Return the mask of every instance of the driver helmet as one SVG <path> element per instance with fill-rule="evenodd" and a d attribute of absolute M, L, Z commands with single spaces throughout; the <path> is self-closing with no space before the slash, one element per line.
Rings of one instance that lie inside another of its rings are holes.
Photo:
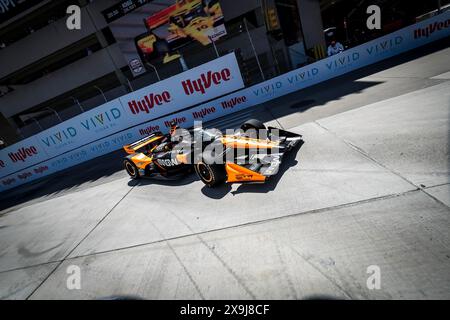
<path fill-rule="evenodd" d="M 169 132 L 171 136 L 174 136 L 176 131 L 179 127 L 177 124 L 178 123 L 174 120 L 173 120 L 171 121 L 170 122 L 170 128 Z"/>

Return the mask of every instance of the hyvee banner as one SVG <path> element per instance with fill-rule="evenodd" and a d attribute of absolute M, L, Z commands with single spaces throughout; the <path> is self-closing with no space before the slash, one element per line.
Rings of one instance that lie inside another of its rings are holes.
<path fill-rule="evenodd" d="M 162 116 L 214 98 L 245 87 L 234 52 L 229 54 L 202 65 L 129 94 L 120 98 L 122 104 L 131 120 L 129 124 L 136 124 L 151 120 Z"/>
<path fill-rule="evenodd" d="M 0 151 L 0 177 L 2 177 L 45 160 L 48 158 L 48 154 L 45 151 L 41 146 L 36 137 L 30 137 L 20 142 L 10 146 Z"/>
<path fill-rule="evenodd" d="M 116 104 L 104 105 L 79 116 L 57 126 L 60 129 L 73 127 L 81 120 L 85 124 L 77 131 L 79 140 L 73 140 L 64 147 L 48 146 L 51 142 L 67 137 L 64 133 L 59 134 L 55 127 L 46 131 L 57 135 L 47 141 L 48 134 L 41 133 L 38 139 L 32 137 L 0 151 L 0 175 L 0 191 L 6 190 L 27 182 L 121 148 L 125 144 L 145 136 L 155 131 L 167 132 L 170 121 L 174 120 L 183 127 L 191 127 L 195 120 L 209 121 L 259 104 L 324 81 L 426 44 L 450 36 L 450 11 L 436 16 L 328 58 L 292 71 L 256 85 L 199 105 L 193 108 L 152 121 L 151 120 L 243 87 L 242 80 L 234 57 L 229 55 L 179 75 L 129 94 L 120 99 L 123 113 L 116 119 L 118 113 L 111 111 Z M 85 121 L 94 115 L 99 115 L 109 111 L 109 119 L 117 120 L 117 125 L 112 132 L 103 126 L 91 127 Z M 47 153 L 55 154 L 66 148 L 71 151 L 50 160 L 40 163 Z M 235 76 L 238 71 L 238 80 L 233 84 L 229 82 Z M 4 173 L 20 171 L 5 177 Z M 93 133 L 85 127 L 95 128 Z M 87 144 L 76 149 L 77 144 Z M 130 128 L 120 132 L 118 128 Z M 227 71 L 222 70 L 229 67 L 230 77 Z M 13 171 L 10 166 L 15 166 Z"/>

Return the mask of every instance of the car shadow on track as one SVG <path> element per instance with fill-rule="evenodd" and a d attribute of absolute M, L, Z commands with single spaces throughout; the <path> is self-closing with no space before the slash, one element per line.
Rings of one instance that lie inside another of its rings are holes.
<path fill-rule="evenodd" d="M 267 193 L 274 190 L 282 177 L 287 170 L 292 167 L 298 164 L 298 160 L 296 158 L 297 154 L 300 150 L 304 143 L 303 141 L 285 155 L 279 169 L 279 172 L 274 176 L 269 179 L 266 183 L 262 184 L 241 184 L 235 191 L 231 191 L 233 186 L 230 184 L 225 184 L 219 187 L 211 188 L 204 186 L 200 191 L 206 196 L 213 199 L 221 199 L 227 194 L 231 192 L 232 195 L 235 195 L 243 193 Z"/>
<path fill-rule="evenodd" d="M 199 180 L 199 179 L 195 173 L 187 173 L 182 175 L 176 176 L 170 178 L 158 177 L 144 177 L 138 180 L 133 180 L 131 178 L 127 185 L 131 187 L 138 186 L 154 185 L 175 186 L 180 186 L 187 185 Z"/>

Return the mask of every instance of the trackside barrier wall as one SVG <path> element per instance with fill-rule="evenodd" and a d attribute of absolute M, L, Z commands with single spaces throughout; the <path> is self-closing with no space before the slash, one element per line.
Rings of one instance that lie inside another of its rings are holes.
<path fill-rule="evenodd" d="M 118 98 L 63 122 L 9 147 L 0 150 L 0 191 L 5 190 L 118 149 L 124 144 L 130 142 L 133 138 L 129 133 L 121 131 L 147 121 L 154 119 L 203 102 L 243 88 L 244 84 L 234 52 L 222 57 L 177 75 Z"/>
<path fill-rule="evenodd" d="M 450 11 L 446 12 L 348 50 L 336 55 L 284 74 L 269 80 L 175 114 L 171 113 L 241 88 L 243 84 L 234 54 L 230 54 L 178 75 L 134 92 L 89 111 L 0 151 L 0 192 L 119 149 L 124 145 L 140 138 L 154 131 L 167 131 L 168 121 L 175 119 L 182 127 L 192 127 L 195 120 L 207 121 L 260 104 L 380 61 L 437 40 L 450 36 Z"/>

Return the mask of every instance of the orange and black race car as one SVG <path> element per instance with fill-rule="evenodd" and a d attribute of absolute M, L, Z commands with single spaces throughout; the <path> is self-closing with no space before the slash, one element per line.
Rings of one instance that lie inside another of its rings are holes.
<path fill-rule="evenodd" d="M 159 132 L 153 134 L 132 144 L 124 146 L 124 150 L 129 154 L 124 160 L 124 168 L 132 178 L 137 179 L 143 176 L 151 177 L 156 176 L 170 177 L 195 171 L 198 176 L 207 186 L 212 187 L 224 183 L 244 182 L 263 183 L 270 177 L 278 173 L 279 167 L 285 153 L 303 142 L 301 135 L 272 127 L 266 128 L 263 123 L 255 119 L 251 119 L 244 123 L 240 129 L 231 134 L 223 134 L 217 129 L 194 128 L 193 132 L 184 131 L 180 134 L 179 128 L 174 125 L 166 136 Z"/>

